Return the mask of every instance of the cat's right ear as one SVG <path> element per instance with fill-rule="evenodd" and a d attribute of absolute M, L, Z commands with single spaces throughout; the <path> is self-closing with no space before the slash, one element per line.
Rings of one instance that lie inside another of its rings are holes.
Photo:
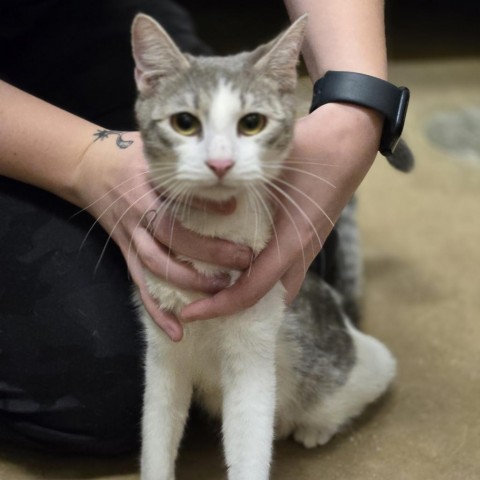
<path fill-rule="evenodd" d="M 181 52 L 167 33 L 153 18 L 144 14 L 137 14 L 132 25 L 132 45 L 133 55 L 135 62 L 135 78 L 138 90 L 142 93 L 147 93 L 158 80 L 179 71 L 189 68 L 189 63 L 187 59 Z"/>

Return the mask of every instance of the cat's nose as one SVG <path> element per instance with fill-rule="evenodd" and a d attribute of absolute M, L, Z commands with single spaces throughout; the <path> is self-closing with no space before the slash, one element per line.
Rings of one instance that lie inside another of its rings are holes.
<path fill-rule="evenodd" d="M 212 170 L 219 179 L 223 178 L 226 174 L 234 165 L 234 161 L 230 159 L 211 159 L 206 161 L 207 166 Z"/>

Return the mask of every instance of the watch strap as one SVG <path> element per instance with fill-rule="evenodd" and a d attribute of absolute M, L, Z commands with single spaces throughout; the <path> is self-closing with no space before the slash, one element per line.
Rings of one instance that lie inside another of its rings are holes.
<path fill-rule="evenodd" d="M 310 112 L 324 104 L 334 102 L 351 103 L 374 109 L 384 114 L 384 123 L 379 150 L 385 156 L 391 155 L 399 139 L 403 129 L 409 98 L 409 90 L 405 87 L 398 87 L 384 80 L 371 76 L 355 72 L 329 71 L 314 84 L 313 97 Z"/>

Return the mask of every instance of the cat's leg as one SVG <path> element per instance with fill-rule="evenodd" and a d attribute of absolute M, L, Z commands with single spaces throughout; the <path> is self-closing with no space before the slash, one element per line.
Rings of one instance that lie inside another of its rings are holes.
<path fill-rule="evenodd" d="M 275 404 L 275 380 L 274 355 L 266 351 L 262 357 L 255 352 L 250 352 L 246 355 L 238 354 L 230 355 L 223 371 L 223 388 L 224 392 L 223 411 L 223 430 L 225 454 L 229 471 L 228 476 L 229 480 L 268 480 L 273 436 L 273 424 Z"/>
<path fill-rule="evenodd" d="M 355 363 L 350 372 L 346 382 L 324 397 L 315 405 L 310 408 L 299 413 L 296 428 L 293 433 L 294 439 L 308 448 L 325 444 L 351 420 L 357 416 L 371 403 L 380 397 L 387 389 L 395 375 L 396 363 L 390 351 L 378 340 L 357 330 L 349 325 L 348 330 L 352 338 L 355 352 Z"/>
<path fill-rule="evenodd" d="M 175 344 L 165 339 L 159 344 L 157 335 L 157 342 L 152 338 L 148 338 L 147 343 L 146 368 L 146 379 L 142 428 L 141 480 L 175 480 L 175 463 L 179 446 L 188 414 L 192 393 L 192 381 L 177 349 L 183 348 L 181 344 Z"/>
<path fill-rule="evenodd" d="M 237 327 L 233 329 L 225 342 L 222 361 L 222 385 L 224 394 L 223 407 L 223 426 L 224 444 L 229 480 L 267 480 L 269 475 L 272 451 L 274 420 L 276 399 L 275 340 L 279 319 L 283 313 L 278 312 L 277 318 L 262 319 L 257 321 L 244 317 L 228 321 Z"/>

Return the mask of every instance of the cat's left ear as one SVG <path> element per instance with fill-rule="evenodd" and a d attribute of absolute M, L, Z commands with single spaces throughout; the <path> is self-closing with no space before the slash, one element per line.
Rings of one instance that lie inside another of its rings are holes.
<path fill-rule="evenodd" d="M 253 53 L 254 57 L 263 51 L 263 55 L 255 63 L 253 68 L 263 74 L 269 75 L 274 80 L 278 83 L 282 91 L 291 91 L 295 88 L 297 81 L 297 75 L 296 68 L 299 58 L 300 51 L 304 37 L 308 18 L 308 14 L 305 14 L 300 17 L 284 32 L 268 44 Z"/>
<path fill-rule="evenodd" d="M 179 71 L 187 69 L 190 65 L 187 59 L 178 48 L 167 33 L 153 18 L 143 14 L 138 14 L 135 18 L 132 25 L 132 45 L 133 55 L 135 62 L 135 78 L 138 90 L 142 93 L 147 93 L 159 79 L 175 73 Z"/>

